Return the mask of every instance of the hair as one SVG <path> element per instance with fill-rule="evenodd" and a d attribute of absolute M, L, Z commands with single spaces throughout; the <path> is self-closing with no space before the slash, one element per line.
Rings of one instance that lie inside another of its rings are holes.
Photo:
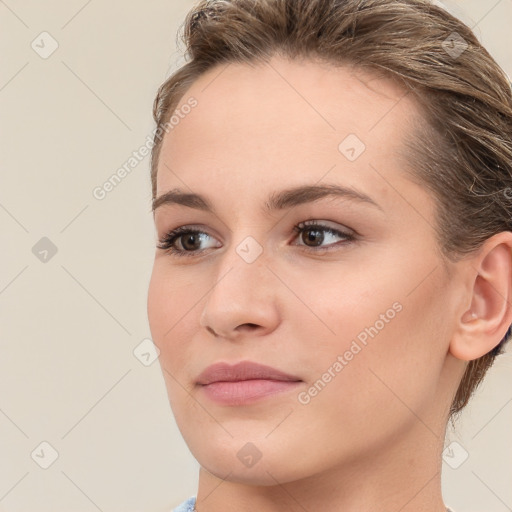
<path fill-rule="evenodd" d="M 205 72 L 220 64 L 266 62 L 276 54 L 292 59 L 317 59 L 335 66 L 347 65 L 383 75 L 401 84 L 407 94 L 412 93 L 421 111 L 422 121 L 405 145 L 409 157 L 411 178 L 432 192 L 436 206 L 435 233 L 443 256 L 454 262 L 480 248 L 487 239 L 501 231 L 512 231 L 512 94 L 510 82 L 503 71 L 482 45 L 469 27 L 440 7 L 427 0 L 201 0 L 187 15 L 182 36 L 186 49 L 186 63 L 169 77 L 159 88 L 153 107 L 153 115 L 157 125 L 152 152 L 151 171 L 153 202 L 156 197 L 157 165 L 165 127 L 189 87 Z M 468 363 L 449 410 L 452 418 L 464 408 L 497 356 L 502 353 L 512 331 L 512 326 L 501 341 L 492 351 Z"/>

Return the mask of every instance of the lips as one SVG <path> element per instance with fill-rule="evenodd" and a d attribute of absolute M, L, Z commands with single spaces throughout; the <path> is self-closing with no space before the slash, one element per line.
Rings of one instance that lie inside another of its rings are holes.
<path fill-rule="evenodd" d="M 231 382 L 251 380 L 268 380 L 290 382 L 297 382 L 302 380 L 299 377 L 288 374 L 272 367 L 249 361 L 243 361 L 234 365 L 229 365 L 226 363 L 216 363 L 206 368 L 197 378 L 197 383 L 201 385 L 207 385 L 217 382 Z"/>
<path fill-rule="evenodd" d="M 229 365 L 225 363 L 217 363 L 208 367 L 199 375 L 197 382 L 200 392 L 208 399 L 222 406 L 246 406 L 289 393 L 301 385 L 302 380 L 297 377 L 271 367 L 248 361 L 244 361 L 234 365 Z"/>

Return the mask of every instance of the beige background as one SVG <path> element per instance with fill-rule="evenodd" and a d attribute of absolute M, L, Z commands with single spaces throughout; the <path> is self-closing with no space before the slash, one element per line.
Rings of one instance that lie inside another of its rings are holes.
<path fill-rule="evenodd" d="M 146 367 L 134 356 L 133 349 L 150 336 L 146 313 L 146 296 L 155 242 L 150 207 L 149 156 L 101 201 L 93 197 L 92 190 L 101 185 L 143 144 L 153 128 L 151 109 L 156 88 L 182 60 L 175 47 L 176 32 L 192 2 L 188 0 L 121 1 L 79 0 L 35 2 L 0 0 L 0 38 L 2 62 L 0 69 L 1 168 L 0 197 L 1 262 L 0 277 L 0 509 L 11 512 L 164 511 L 196 492 L 198 467 L 181 438 L 171 414 L 158 362 Z M 446 502 L 457 512 L 504 512 L 512 510 L 512 367 L 510 351 L 499 360 L 448 442 L 458 441 L 470 456 L 457 470 L 443 463 L 443 486 Z M 512 0 L 459 1 L 458 13 L 470 23 L 507 72 L 512 75 L 511 37 Z M 57 247 L 57 253 L 42 263 L 31 249 L 45 236 Z M 51 49 L 52 40 L 42 32 L 47 31 L 58 44 L 57 50 L 45 60 L 31 47 L 32 41 L 40 53 Z M 51 462 L 51 449 L 39 443 L 46 441 L 58 452 L 58 459 L 46 470 L 39 465 Z M 456 445 L 451 461 L 461 456 Z"/>

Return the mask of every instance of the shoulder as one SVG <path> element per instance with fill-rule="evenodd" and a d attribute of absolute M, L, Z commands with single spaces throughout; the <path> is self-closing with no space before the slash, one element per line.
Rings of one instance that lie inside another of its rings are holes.
<path fill-rule="evenodd" d="M 194 509 L 196 498 L 195 496 L 192 496 L 172 510 L 172 512 L 192 512 Z"/>

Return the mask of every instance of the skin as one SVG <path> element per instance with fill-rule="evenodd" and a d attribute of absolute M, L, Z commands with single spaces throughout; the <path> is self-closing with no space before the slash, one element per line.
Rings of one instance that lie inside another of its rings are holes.
<path fill-rule="evenodd" d="M 176 256 L 157 248 L 148 295 L 148 317 L 154 342 L 158 346 L 170 404 L 183 437 L 201 466 L 196 509 L 200 512 L 264 511 L 445 512 L 441 491 L 441 456 L 449 407 L 468 361 L 483 355 L 497 345 L 512 321 L 510 302 L 512 233 L 503 232 L 488 240 L 479 252 L 456 263 L 443 260 L 433 233 L 435 206 L 432 194 L 406 177 L 407 162 L 399 154 L 420 113 L 412 98 L 391 81 L 345 67 L 336 69 L 312 61 L 292 62 L 276 56 L 269 63 L 252 66 L 236 64 L 214 68 L 199 78 L 186 93 L 179 105 L 194 96 L 199 104 L 164 137 L 158 168 L 157 196 L 174 188 L 205 195 L 215 208 L 215 214 L 176 204 L 159 206 L 154 215 L 158 240 L 177 226 L 194 226 L 207 234 L 192 257 Z M 232 363 L 254 360 L 300 377 L 299 389 L 243 406 L 222 406 L 208 399 L 195 383 L 200 372 L 217 361 Z M 355 188 L 370 196 L 379 206 L 332 196 L 269 214 L 261 208 L 271 194 L 292 186 L 330 184 Z M 310 389 L 365 328 L 371 326 L 397 302 L 402 308 L 306 405 L 299 402 L 296 393 Z M 324 232 L 323 247 L 331 246 L 330 252 L 316 253 L 306 234 L 295 234 L 292 226 L 311 219 L 359 235 L 353 243 Z M 367 148 L 354 162 L 348 160 L 337 148 L 348 134 L 356 134 Z M 254 262 L 248 264 L 235 249 L 250 235 L 264 250 Z M 251 468 L 243 464 L 236 454 L 250 441 L 262 455 Z"/>

